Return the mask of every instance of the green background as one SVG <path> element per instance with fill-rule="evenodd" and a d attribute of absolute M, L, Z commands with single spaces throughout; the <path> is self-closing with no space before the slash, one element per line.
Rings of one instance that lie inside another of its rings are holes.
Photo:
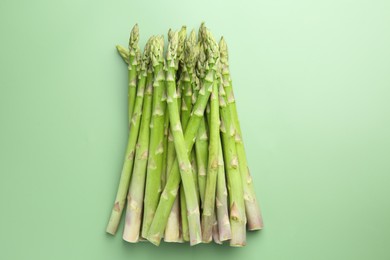
<path fill-rule="evenodd" d="M 0 0 L 0 259 L 249 259 L 390 259 L 390 159 L 390 14 L 390 1 L 303 0 L 235 1 L 75 1 L 22 1 Z M 121 232 L 114 238 L 104 232 L 115 194 L 127 138 L 127 69 L 114 47 L 117 43 L 126 45 L 131 27 L 139 22 L 142 46 L 150 35 L 166 33 L 169 27 L 177 29 L 183 24 L 197 28 L 204 20 L 216 37 L 225 36 L 230 52 L 231 69 L 251 171 L 264 214 L 265 230 L 248 234 L 247 247 L 240 249 L 214 245 L 201 245 L 191 248 L 187 245 L 163 244 L 159 248 L 146 243 L 132 245 L 122 241 Z"/>

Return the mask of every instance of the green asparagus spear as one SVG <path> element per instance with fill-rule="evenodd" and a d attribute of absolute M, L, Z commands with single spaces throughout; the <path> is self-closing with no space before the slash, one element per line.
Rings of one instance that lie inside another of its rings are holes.
<path fill-rule="evenodd" d="M 164 123 L 166 110 L 165 93 L 165 77 L 163 68 L 164 60 L 163 56 L 164 40 L 162 36 L 156 38 L 154 43 L 151 47 L 151 58 L 153 65 L 154 72 L 153 93 L 153 100 L 152 117 L 150 137 L 149 153 L 147 170 L 147 174 L 144 203 L 144 211 L 142 231 L 142 236 L 146 238 L 150 224 L 151 224 L 155 212 L 162 188 L 160 187 L 161 181 L 162 166 L 164 142 Z"/>
<path fill-rule="evenodd" d="M 129 122 L 132 130 L 129 133 L 128 142 L 126 150 L 125 157 L 120 179 L 114 204 L 106 231 L 108 233 L 115 235 L 121 218 L 123 209 L 125 204 L 126 196 L 128 189 L 134 160 L 135 148 L 140 125 L 140 117 L 143 101 L 143 96 L 136 98 L 136 78 L 137 74 L 136 72 L 138 64 L 137 55 L 139 54 L 138 43 L 139 34 L 137 25 L 135 25 L 130 35 L 129 48 L 130 48 L 129 55 Z M 133 116 L 133 110 L 137 111 Z"/>
<path fill-rule="evenodd" d="M 220 91 L 219 97 L 221 120 L 221 129 L 223 145 L 223 151 L 228 183 L 230 216 L 231 230 L 232 237 L 230 241 L 230 246 L 240 247 L 246 245 L 246 223 L 245 208 L 242 183 L 238 163 L 239 165 L 235 141 L 235 132 L 234 123 L 231 118 L 231 113 L 227 106 L 227 99 L 224 92 Z M 220 79 L 220 84 L 222 84 L 222 79 Z"/>
<path fill-rule="evenodd" d="M 124 240 L 134 243 L 139 241 L 139 236 L 141 224 L 143 205 L 144 190 L 149 142 L 149 129 L 151 117 L 152 101 L 153 77 L 152 71 L 149 67 L 149 59 L 150 45 L 153 38 L 151 38 L 146 45 L 145 48 L 141 71 L 140 81 L 145 80 L 145 76 L 147 75 L 146 84 L 146 88 L 142 112 L 142 116 L 139 136 L 136 150 L 135 161 L 132 177 L 128 193 L 128 199 L 125 225 L 123 235 Z M 145 86 L 140 84 L 138 90 L 138 96 L 143 96 L 143 89 L 140 89 Z"/>
<path fill-rule="evenodd" d="M 184 68 L 182 72 L 183 78 L 182 98 L 181 111 L 181 119 L 183 130 L 185 132 L 187 125 L 188 121 L 191 115 L 192 107 L 192 83 L 194 75 L 194 70 L 195 64 L 198 54 L 198 48 L 196 44 L 196 34 L 193 29 L 190 34 L 185 43 L 184 56 Z M 180 195 L 181 215 L 182 229 L 183 237 L 184 241 L 189 241 L 188 225 L 187 214 L 187 208 L 185 202 L 185 196 L 184 189 L 181 182 L 180 189 Z M 191 159 L 194 160 L 191 153 Z"/>
<path fill-rule="evenodd" d="M 248 223 L 248 230 L 258 230 L 263 228 L 263 222 L 261 212 L 256 196 L 254 189 L 252 180 L 247 163 L 246 153 L 245 152 L 240 125 L 238 118 L 237 110 L 232 87 L 232 83 L 230 76 L 228 61 L 228 53 L 227 46 L 225 41 L 222 37 L 219 44 L 220 48 L 221 62 L 223 83 L 226 94 L 228 111 L 230 111 L 232 121 L 236 130 L 235 135 L 236 146 L 239 164 L 239 168 L 242 180 L 244 193 L 245 206 Z"/>
<path fill-rule="evenodd" d="M 168 220 L 165 231 L 164 241 L 169 242 L 182 242 L 183 240 L 181 232 L 180 223 L 180 195 L 176 197 L 176 198 L 170 214 Z M 177 74 L 181 76 L 175 78 L 180 78 L 177 82 L 176 97 L 178 104 L 179 112 L 180 114 L 181 103 L 181 99 L 182 87 L 185 81 L 186 69 L 184 66 L 184 49 L 186 37 L 186 26 L 182 26 L 182 27 L 178 34 L 177 60 L 179 63 Z M 172 164 L 175 157 L 174 145 L 171 141 L 171 149 L 173 149 L 171 160 Z"/>
<path fill-rule="evenodd" d="M 197 174 L 199 190 L 200 197 L 202 208 L 204 203 L 204 197 L 206 182 L 207 163 L 208 157 L 208 136 L 207 129 L 206 120 L 203 116 L 200 126 L 198 130 L 197 136 L 195 144 L 195 151 L 198 170 L 198 174 Z M 203 22 L 199 30 L 198 38 L 198 42 L 200 53 L 197 65 L 197 76 L 200 80 L 199 82 L 201 85 L 206 74 L 206 68 L 205 41 L 205 27 Z M 196 100 L 198 94 L 198 90 L 202 87 L 199 85 L 195 85 L 193 98 Z"/>

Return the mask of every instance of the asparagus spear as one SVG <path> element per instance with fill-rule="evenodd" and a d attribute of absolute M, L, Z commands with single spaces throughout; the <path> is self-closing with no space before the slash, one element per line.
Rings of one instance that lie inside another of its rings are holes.
<path fill-rule="evenodd" d="M 134 159 L 134 153 L 140 125 L 140 117 L 143 101 L 143 96 L 138 96 L 135 101 L 136 89 L 136 70 L 138 65 L 137 56 L 139 54 L 138 43 L 139 34 L 137 25 L 135 25 L 130 35 L 129 48 L 130 49 L 129 54 L 129 114 L 131 130 L 129 133 L 128 142 L 125 154 L 125 157 L 120 179 L 114 204 L 106 230 L 106 232 L 115 235 L 120 221 L 126 198 L 132 171 Z"/>
<path fill-rule="evenodd" d="M 231 118 L 235 129 L 236 129 L 235 136 L 236 146 L 239 164 L 239 168 L 242 180 L 244 193 L 245 206 L 248 223 L 248 230 L 258 230 L 263 228 L 263 222 L 261 212 L 256 196 L 253 185 L 252 178 L 250 174 L 249 169 L 247 165 L 247 160 L 243 142 L 242 138 L 242 134 L 238 117 L 237 110 L 232 87 L 232 83 L 230 77 L 229 67 L 228 60 L 228 53 L 227 46 L 225 41 L 222 37 L 219 44 L 220 49 L 222 73 L 223 83 L 226 94 L 227 100 L 227 107 L 231 114 Z"/>
<path fill-rule="evenodd" d="M 192 167 L 193 169 L 193 177 L 196 188 L 198 195 L 198 200 L 200 201 L 199 187 L 198 180 L 198 164 L 196 158 L 196 153 L 195 148 L 191 148 L 192 150 L 190 155 Z M 193 111 L 196 103 L 197 97 L 200 87 L 200 82 L 196 75 L 195 76 L 194 74 L 193 79 L 195 81 L 191 82 L 193 95 L 192 96 L 192 109 Z M 198 130 L 200 130 L 199 129 L 201 122 L 199 124 Z M 197 137 L 198 132 L 198 131 L 197 131 L 196 135 Z M 196 142 L 196 137 L 194 141 Z"/>
<path fill-rule="evenodd" d="M 146 84 L 147 88 L 145 92 L 144 103 L 142 111 L 142 116 L 139 136 L 136 150 L 135 161 L 132 178 L 128 193 L 128 200 L 126 214 L 126 219 L 123 236 L 124 240 L 135 243 L 139 241 L 139 235 L 140 231 L 142 214 L 146 168 L 147 164 L 149 141 L 149 128 L 151 117 L 152 102 L 153 76 L 151 69 L 149 69 L 149 59 L 150 45 L 153 38 L 151 38 L 148 42 L 145 47 L 142 64 L 140 80 L 144 82 L 146 74 L 147 74 Z M 145 84 L 140 84 L 138 90 L 138 96 L 143 96 Z"/>
<path fill-rule="evenodd" d="M 183 240 L 181 232 L 180 223 L 180 194 L 175 200 L 174 204 L 171 210 L 165 230 L 164 241 L 169 242 L 182 242 Z M 180 113 L 181 103 L 181 96 L 182 88 L 186 79 L 186 69 L 184 66 L 184 49 L 186 37 L 186 26 L 182 26 L 182 27 L 178 34 L 177 59 L 178 65 L 178 73 L 180 76 L 177 82 L 177 86 L 176 91 L 177 95 L 175 97 L 177 101 L 179 110 L 178 112 Z M 175 151 L 173 142 L 172 141 L 170 147 L 172 150 L 170 159 L 172 159 L 172 164 L 175 157 Z"/>
<path fill-rule="evenodd" d="M 203 117 L 199 128 L 195 144 L 195 151 L 198 170 L 197 176 L 198 180 L 199 191 L 201 202 L 202 208 L 204 203 L 204 197 L 206 182 L 206 174 L 208 155 L 208 136 L 207 132 L 206 119 Z M 200 53 L 197 65 L 197 76 L 200 80 L 199 84 L 202 84 L 203 80 L 206 75 L 206 68 L 207 64 L 205 52 L 205 29 L 206 29 L 203 22 L 199 30 L 198 38 L 198 42 Z M 195 85 L 195 88 L 193 98 L 196 100 L 198 93 L 199 88 L 200 90 L 200 85 Z"/>
<path fill-rule="evenodd" d="M 168 173 L 169 173 L 168 168 L 170 168 L 172 163 L 170 159 L 169 159 L 171 155 L 170 155 L 174 149 L 172 149 L 173 145 L 173 144 L 169 143 L 174 141 L 172 139 L 170 142 L 170 138 L 171 134 L 169 128 L 169 113 L 165 113 L 164 130 L 164 156 L 162 166 L 162 183 L 161 188 L 163 189 L 165 186 L 166 181 Z M 168 34 L 168 42 L 172 36 L 173 32 L 170 28 Z M 165 90 L 165 96 L 166 94 L 166 88 Z"/>
<path fill-rule="evenodd" d="M 230 220 L 232 237 L 229 245 L 237 247 L 244 246 L 246 243 L 246 224 L 245 207 L 243 195 L 243 190 L 241 178 L 238 165 L 238 158 L 235 141 L 235 130 L 230 111 L 227 106 L 227 99 L 224 92 L 220 91 L 219 97 L 221 120 L 221 129 L 223 145 L 223 151 L 228 183 L 230 210 Z M 220 79 L 220 84 L 222 84 L 222 79 Z"/>
<path fill-rule="evenodd" d="M 170 129 L 168 129 L 169 134 L 168 135 L 168 147 L 167 170 L 169 175 L 171 169 L 173 165 L 174 159 L 176 155 L 175 154 L 174 144 L 173 141 L 173 137 L 172 133 Z M 168 42 L 170 42 L 174 34 L 174 31 L 171 29 L 169 29 L 168 34 Z M 178 84 L 181 84 L 181 82 L 179 79 Z M 169 116 L 168 117 L 169 119 Z"/>
<path fill-rule="evenodd" d="M 218 168 L 219 140 L 220 140 L 219 129 L 220 124 L 219 117 L 218 82 L 216 80 L 213 85 L 213 89 L 210 100 L 210 118 L 209 122 L 210 130 L 209 136 L 210 135 L 208 164 L 207 169 L 207 183 L 206 183 L 202 216 L 202 228 L 203 242 L 211 242 L 212 238 L 214 222 L 216 222 L 215 213 L 215 201 L 216 187 Z"/>
<path fill-rule="evenodd" d="M 136 95 L 136 87 L 137 73 L 138 61 L 137 57 L 140 53 L 138 44 L 139 40 L 139 29 L 138 24 L 135 24 L 135 25 L 132 30 L 130 35 L 129 46 L 129 60 L 128 65 L 129 63 L 128 69 L 129 71 L 128 76 L 129 80 L 128 97 L 128 101 L 129 109 L 128 107 L 129 126 L 130 128 L 130 123 L 133 114 Z"/>
<path fill-rule="evenodd" d="M 196 44 L 196 34 L 193 29 L 190 34 L 185 43 L 184 56 L 184 64 L 182 73 L 183 77 L 182 99 L 181 110 L 181 119 L 183 130 L 184 131 L 186 130 L 187 124 L 191 114 L 192 106 L 192 85 L 194 74 L 194 70 L 195 64 L 198 54 L 198 48 Z M 189 241 L 188 225 L 187 214 L 187 210 L 185 202 L 185 196 L 184 189 L 181 182 L 180 191 L 180 195 L 181 215 L 182 229 L 183 237 L 184 241 Z M 191 161 L 193 159 L 191 155 Z"/>
<path fill-rule="evenodd" d="M 211 87 L 213 83 L 217 65 L 219 61 L 219 51 L 214 39 L 208 31 L 207 36 L 207 48 L 208 58 L 207 75 L 204 80 L 204 83 L 201 89 L 186 129 L 184 137 L 188 155 L 192 149 L 199 125 L 204 113 L 204 111 L 211 93 Z M 162 233 L 165 227 L 168 216 L 174 202 L 180 182 L 180 178 L 179 165 L 176 159 L 164 190 L 163 192 L 164 196 L 161 196 L 152 224 L 149 231 L 148 240 L 157 245 L 158 245 L 161 239 Z M 190 242 L 192 245 L 200 242 L 201 235 L 199 231 L 195 237 L 191 237 Z M 188 212 L 191 212 L 188 219 L 198 212 L 193 212 L 188 206 L 188 199 L 186 195 Z"/>
<path fill-rule="evenodd" d="M 164 132 L 164 123 L 166 110 L 165 93 L 165 77 L 163 69 L 164 60 L 163 56 L 164 40 L 162 36 L 156 38 L 155 43 L 151 48 L 151 59 L 153 64 L 154 74 L 153 88 L 154 87 L 153 97 L 152 120 L 151 125 L 149 153 L 148 161 L 147 176 L 145 191 L 143 224 L 142 229 L 142 236 L 146 238 L 149 227 L 154 216 L 155 211 L 161 191 L 161 178 L 162 168 Z"/>

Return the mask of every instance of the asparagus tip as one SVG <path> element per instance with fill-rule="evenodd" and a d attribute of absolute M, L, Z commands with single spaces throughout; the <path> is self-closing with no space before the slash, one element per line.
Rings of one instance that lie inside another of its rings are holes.
<path fill-rule="evenodd" d="M 122 46 L 118 44 L 117 46 L 116 44 L 116 48 L 118 52 L 123 59 L 128 65 L 129 61 L 129 50 Z"/>
<path fill-rule="evenodd" d="M 174 31 L 170 28 L 168 31 L 168 43 L 170 41 L 173 36 Z"/>
<path fill-rule="evenodd" d="M 129 44 L 129 48 L 136 48 L 137 44 L 138 46 L 139 38 L 139 29 L 138 24 L 135 24 L 131 31 L 130 36 Z"/>
<path fill-rule="evenodd" d="M 168 63 L 171 61 L 173 61 L 173 63 L 175 63 L 177 55 L 178 41 L 179 41 L 178 36 L 178 32 L 172 32 L 170 38 L 168 45 L 167 55 L 167 59 Z M 176 66 L 173 64 L 169 64 L 167 65 L 170 66 Z"/>
<path fill-rule="evenodd" d="M 134 34 L 139 34 L 139 27 L 137 22 L 133 27 L 132 30 L 132 32 L 136 33 Z"/>
<path fill-rule="evenodd" d="M 178 44 L 177 53 L 178 59 L 180 62 L 184 62 L 185 54 L 184 56 L 185 47 L 185 43 L 187 36 L 187 32 L 186 27 L 184 24 L 181 29 L 178 33 Z"/>
<path fill-rule="evenodd" d="M 164 41 L 163 36 L 157 36 L 152 39 L 150 45 L 150 54 L 153 66 L 154 66 L 160 63 L 163 59 L 163 55 Z"/>
<path fill-rule="evenodd" d="M 198 32 L 198 40 L 199 42 L 203 42 L 204 41 L 206 37 L 206 33 L 207 29 L 205 25 L 205 22 L 202 22 Z"/>

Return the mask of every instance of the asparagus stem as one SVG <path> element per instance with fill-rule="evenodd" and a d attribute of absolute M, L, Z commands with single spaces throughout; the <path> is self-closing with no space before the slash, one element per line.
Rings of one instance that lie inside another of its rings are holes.
<path fill-rule="evenodd" d="M 180 223 L 181 212 L 180 211 L 180 194 L 175 200 L 174 204 L 171 210 L 165 230 L 164 241 L 169 242 L 182 242 L 183 240 L 181 232 Z M 178 104 L 178 113 L 180 113 L 181 103 L 181 96 L 182 88 L 184 84 L 184 78 L 183 76 L 185 72 L 185 68 L 183 68 L 184 60 L 183 62 L 184 56 L 184 48 L 186 36 L 186 28 L 184 25 L 179 32 L 178 35 L 177 59 L 179 62 L 180 76 L 177 85 L 176 91 L 177 95 L 175 97 Z M 175 157 L 175 152 L 174 145 L 172 141 L 173 146 L 170 148 L 173 150 L 172 155 L 172 164 Z"/>
<path fill-rule="evenodd" d="M 142 236 L 146 239 L 150 225 L 153 219 L 162 188 L 160 187 L 161 183 L 162 166 L 164 142 L 164 125 L 166 109 L 165 77 L 163 69 L 164 60 L 163 56 L 164 40 L 162 36 L 155 38 L 154 43 L 151 47 L 151 56 L 154 72 L 154 79 L 153 86 L 154 90 L 153 95 L 152 121 L 150 127 L 150 140 L 146 182 L 144 204 L 144 211 L 142 231 Z"/>
<path fill-rule="evenodd" d="M 190 154 L 192 169 L 193 167 L 193 175 L 194 183 L 197 191 L 198 197 L 199 202 L 200 200 L 200 196 L 198 180 L 198 166 L 196 158 L 196 152 L 195 147 L 192 148 L 191 146 L 191 148 L 192 150 Z M 192 108 L 194 111 L 194 109 L 196 102 L 196 97 L 199 91 L 199 84 L 200 86 L 199 79 L 195 76 L 194 75 L 194 80 L 195 80 L 192 84 L 192 89 L 193 93 L 192 100 Z M 195 135 L 194 145 L 195 146 L 196 138 L 196 137 L 198 133 L 197 131 Z M 200 120 L 198 128 L 198 131 L 201 123 L 201 121 Z"/>
<path fill-rule="evenodd" d="M 172 133 L 170 129 L 168 129 L 168 140 L 167 157 L 167 174 L 168 176 L 174 164 L 174 160 L 176 156 L 173 139 L 173 137 Z"/>
<path fill-rule="evenodd" d="M 208 139 L 206 122 L 206 118 L 204 117 L 203 117 L 199 128 L 195 144 L 196 158 L 198 170 L 198 178 L 199 192 L 201 201 L 201 205 L 204 205 L 204 201 L 206 184 L 206 176 L 208 161 Z"/>
<path fill-rule="evenodd" d="M 216 219 L 215 212 L 213 214 L 213 218 L 212 233 L 212 237 L 215 243 L 218 244 L 222 244 L 222 241 L 220 240 L 218 227 L 218 223 Z"/>
<path fill-rule="evenodd" d="M 136 77 L 137 75 L 136 70 L 138 65 L 137 56 L 139 54 L 138 43 L 138 26 L 135 25 L 130 35 L 129 50 L 130 48 L 129 55 L 129 123 L 131 127 L 131 131 L 129 133 L 128 142 L 125 154 L 125 157 L 117 192 L 113 207 L 108 224 L 106 228 L 106 232 L 115 235 L 121 219 L 122 213 L 125 203 L 134 161 L 135 147 L 136 144 L 140 126 L 140 119 L 143 101 L 143 96 L 140 95 L 135 98 L 136 94 Z M 140 85 L 145 83 L 145 79 L 139 83 Z"/>
<path fill-rule="evenodd" d="M 164 235 L 164 241 L 167 242 L 179 242 L 179 243 L 183 242 L 183 241 L 180 224 L 180 203 L 179 196 L 177 196 L 174 202 L 173 206 L 169 215 Z"/>
<path fill-rule="evenodd" d="M 203 242 L 211 242 L 213 232 L 214 222 L 216 222 L 215 213 L 215 202 L 216 186 L 218 170 L 219 140 L 220 140 L 219 129 L 220 123 L 219 116 L 218 83 L 216 80 L 213 85 L 213 88 L 210 100 L 210 122 L 209 126 L 210 132 L 210 140 L 208 149 L 209 153 L 207 171 L 207 180 L 205 190 L 203 209 L 202 216 L 202 228 Z M 201 182 L 199 182 L 200 191 L 201 189 Z"/>
<path fill-rule="evenodd" d="M 184 190 L 184 189 L 181 182 L 180 185 L 180 191 L 181 211 L 182 231 L 184 241 L 189 241 L 188 219 L 187 216 L 187 208 L 185 200 L 186 200 Z M 197 181 L 198 180 L 197 175 L 197 171 L 198 173 L 197 167 L 195 151 L 193 148 L 189 155 L 191 159 L 191 164 L 193 171 L 193 178 L 196 190 L 197 190 L 198 194 L 199 192 Z M 198 198 L 199 200 L 199 195 Z"/>
<path fill-rule="evenodd" d="M 124 47 L 120 45 L 116 45 L 116 48 L 121 57 L 122 57 L 123 61 L 127 63 L 128 65 L 129 63 L 129 50 Z"/>
<path fill-rule="evenodd" d="M 145 92 L 144 103 L 142 111 L 142 116 L 139 136 L 136 150 L 135 161 L 132 178 L 128 193 L 128 200 L 126 214 L 126 220 L 123 235 L 124 240 L 134 243 L 139 241 L 139 236 L 141 224 L 144 192 L 149 142 L 149 129 L 151 117 L 152 102 L 151 98 L 152 94 L 153 75 L 151 70 L 147 68 L 149 64 L 150 39 L 145 47 L 143 61 L 140 79 L 140 82 L 144 82 L 146 74 L 147 74 L 146 84 L 147 88 Z M 138 96 L 143 96 L 145 84 L 139 84 L 138 92 Z"/>
<path fill-rule="evenodd" d="M 211 93 L 213 83 L 217 65 L 219 61 L 219 51 L 214 39 L 212 38 L 211 33 L 207 33 L 208 58 L 207 75 L 204 80 L 204 83 L 201 89 L 186 129 L 184 138 L 187 149 L 180 156 L 185 157 L 186 152 L 188 157 L 194 144 L 194 140 L 196 136 L 206 106 Z M 158 206 L 151 226 L 149 232 L 148 240 L 157 245 L 160 243 L 161 237 L 166 224 L 169 213 L 176 197 L 180 182 L 180 176 L 178 160 L 175 160 L 175 162 L 169 177 Z M 195 238 L 191 237 L 190 242 L 192 244 L 199 243 L 201 236 L 200 231 Z M 188 193 L 186 191 L 186 199 L 188 210 L 194 217 L 194 215 L 189 206 L 187 197 Z M 172 122 L 172 118 L 170 118 L 170 122 Z"/>
<path fill-rule="evenodd" d="M 181 232 L 180 223 L 181 214 L 180 207 L 180 194 L 175 200 L 172 208 L 168 218 L 167 224 L 165 229 L 164 240 L 164 241 L 169 242 L 182 242 L 183 240 Z M 172 169 L 173 165 L 176 155 L 173 139 L 173 136 L 171 130 L 169 132 L 169 140 L 170 138 L 168 150 L 169 158 L 169 169 L 167 178 L 168 177 L 169 177 L 170 170 Z"/>
<path fill-rule="evenodd" d="M 180 204 L 182 199 L 179 193 L 179 195 L 175 200 L 172 208 L 166 225 L 164 237 L 164 241 L 169 242 L 182 242 L 183 238 L 182 234 L 182 230 L 180 227 L 181 220 L 181 215 Z M 175 149 L 172 132 L 169 128 L 168 146 L 167 171 L 169 176 L 170 172 L 174 164 L 173 165 L 176 155 Z M 179 91 L 177 88 L 177 95 L 178 107 L 180 107 L 179 101 L 181 96 Z M 188 229 L 186 229 L 187 234 L 186 238 L 189 236 Z M 187 218 L 185 218 L 187 225 L 188 226 Z M 185 200 L 185 196 L 183 194 L 183 200 Z M 188 239 L 184 241 L 189 241 Z"/>
<path fill-rule="evenodd" d="M 182 237 L 180 227 L 180 208 L 179 204 L 180 200 L 178 195 L 175 200 L 173 206 L 169 215 L 165 230 L 164 239 L 164 241 L 169 242 L 180 242 L 182 241 Z M 169 130 L 169 136 L 167 166 L 167 179 L 169 176 L 169 174 L 173 166 L 174 161 L 176 156 L 174 144 L 173 140 L 173 136 L 171 130 Z"/>
<path fill-rule="evenodd" d="M 221 129 L 223 145 L 223 151 L 228 183 L 230 210 L 230 220 L 232 237 L 229 245 L 237 247 L 244 246 L 246 243 L 246 224 L 245 207 L 243 195 L 243 190 L 241 178 L 238 165 L 239 164 L 235 141 L 235 130 L 230 111 L 227 106 L 227 99 L 222 87 L 220 87 L 220 99 Z M 222 79 L 220 79 L 220 83 L 222 86 Z"/>
<path fill-rule="evenodd" d="M 219 147 L 218 160 L 217 187 L 216 188 L 216 199 L 215 203 L 217 215 L 218 227 L 219 233 L 219 237 L 220 241 L 225 241 L 231 239 L 231 230 L 229 216 L 228 205 L 228 201 L 227 197 L 228 193 L 226 187 L 226 180 L 222 147 L 221 140 L 219 137 L 218 144 Z"/>
<path fill-rule="evenodd" d="M 161 184 L 162 190 L 165 186 L 167 177 L 167 169 L 168 151 L 167 153 L 168 147 L 168 143 L 169 125 L 169 117 L 168 113 L 165 113 L 164 126 L 164 136 L 163 145 L 164 149 L 163 154 L 162 168 L 161 179 Z"/>
<path fill-rule="evenodd" d="M 231 114 L 231 118 L 233 122 L 234 126 L 236 130 L 235 135 L 236 146 L 239 164 L 239 168 L 242 180 L 243 185 L 245 206 L 249 230 L 257 230 L 262 229 L 263 225 L 262 215 L 256 196 L 254 189 L 252 180 L 247 163 L 247 159 L 243 142 L 241 130 L 234 96 L 232 86 L 232 82 L 230 78 L 229 66 L 228 61 L 228 53 L 227 46 L 225 41 L 222 37 L 219 44 L 220 48 L 221 62 L 223 83 L 226 94 L 227 100 L 227 107 Z"/>
<path fill-rule="evenodd" d="M 219 231 L 217 217 L 217 211 L 214 203 L 214 210 L 212 213 L 212 217 L 214 220 L 212 228 L 212 239 L 215 243 L 219 244 L 223 244 L 222 243 L 219 238 Z M 207 105 L 205 115 L 206 113 L 207 125 L 210 126 L 211 124 L 211 100 Z M 218 148 L 217 165 L 215 181 L 214 196 L 214 201 L 215 203 L 216 197 L 216 188 L 217 178 L 219 167 L 219 158 L 220 152 Z M 219 112 L 219 101 L 217 101 L 218 103 L 218 133 L 217 146 L 219 149 L 220 138 L 219 129 L 220 125 Z M 205 201 L 207 197 L 207 187 L 209 182 L 207 172 L 206 176 L 206 180 Z M 207 133 L 210 137 L 210 127 L 208 127 L 207 129 Z M 218 86 L 218 81 L 214 81 L 214 85 L 215 84 Z M 208 162 L 212 161 L 208 158 Z M 205 221 L 202 220 L 202 225 Z M 204 229 L 203 226 L 202 226 L 202 230 Z M 217 90 L 218 92 L 218 87 L 217 88 L 216 92 Z M 209 155 L 210 157 L 210 152 Z"/>
<path fill-rule="evenodd" d="M 180 186 L 179 191 L 180 208 L 181 220 L 181 229 L 183 241 L 187 242 L 190 241 L 188 221 L 187 212 L 186 198 L 185 195 L 184 188 L 181 184 Z M 174 203 L 174 205 L 175 205 L 177 198 L 177 196 Z"/>
<path fill-rule="evenodd" d="M 164 241 L 169 242 L 175 242 L 174 239 L 179 239 L 180 235 L 180 230 L 178 233 L 175 224 L 177 217 L 180 217 L 179 216 L 175 214 L 178 209 L 178 198 L 176 198 L 168 218 L 167 224 L 165 228 Z M 173 142 L 173 137 L 171 129 L 169 129 L 168 131 L 168 135 L 167 168 L 167 179 L 168 179 L 175 160 L 176 154 L 175 150 L 175 146 Z M 168 118 L 169 120 L 169 116 L 168 114 Z M 177 227 L 180 228 L 180 226 Z"/>
<path fill-rule="evenodd" d="M 129 63 L 128 70 L 129 70 L 128 75 L 129 82 L 128 91 L 128 111 L 129 123 L 129 127 L 131 126 L 130 122 L 133 114 L 136 95 L 136 88 L 137 72 L 138 62 L 140 53 L 138 44 L 139 40 L 139 28 L 137 24 L 136 23 L 131 32 L 129 42 L 129 60 L 128 65 Z"/>

